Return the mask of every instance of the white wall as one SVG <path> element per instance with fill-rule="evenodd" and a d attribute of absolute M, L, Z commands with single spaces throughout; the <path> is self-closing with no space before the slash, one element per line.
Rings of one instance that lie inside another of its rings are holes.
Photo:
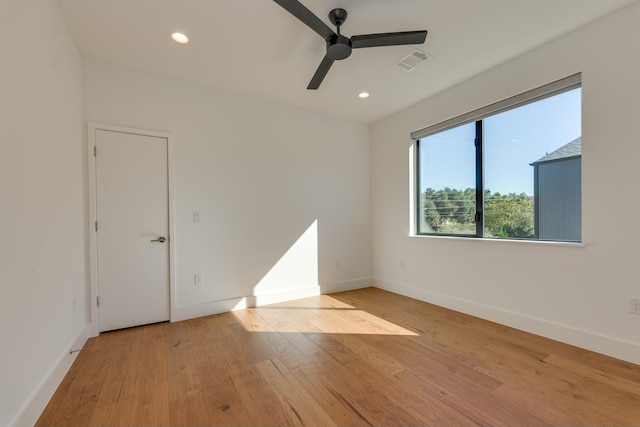
<path fill-rule="evenodd" d="M 372 125 L 372 236 L 374 276 L 378 286 L 636 362 L 640 363 L 640 316 L 628 313 L 629 297 L 640 297 L 640 282 L 637 276 L 639 234 L 637 216 L 640 211 L 640 199 L 638 195 L 640 146 L 638 138 L 638 101 L 640 97 L 640 59 L 637 54 L 640 5 L 637 4 L 534 50 Z M 583 247 L 409 236 L 410 132 L 572 74 L 583 72 Z M 404 261 L 404 272 L 399 266 Z"/>
<path fill-rule="evenodd" d="M 1 212 L 0 229 L 0 340 L 0 425 L 32 425 L 74 357 L 68 354 L 70 347 L 83 344 L 86 321 L 85 212 L 81 126 L 81 64 L 79 54 L 54 2 L 50 0 L 1 0 L 0 5 L 0 181 Z"/>
<path fill-rule="evenodd" d="M 640 363 L 639 317 L 627 313 L 629 296 L 640 297 L 640 286 L 635 276 L 635 215 L 640 209 L 635 189 L 640 176 L 635 120 L 640 62 L 635 54 L 640 11 L 638 4 L 509 62 L 372 126 L 371 137 L 366 126 L 113 65 L 81 59 L 52 0 L 0 0 L 0 185 L 2 200 L 0 260 L 0 338 L 0 425 L 31 425 L 73 359 L 67 351 L 81 345 L 87 333 L 87 228 L 86 122 L 91 121 L 170 132 L 175 136 L 175 174 L 176 316 L 187 317 L 226 308 L 224 302 L 255 295 L 266 300 L 296 296 L 320 285 L 329 290 L 365 285 L 371 274 L 372 245 L 375 282 L 379 286 Z M 579 71 L 583 71 L 583 247 L 409 237 L 409 132 Z M 205 285 L 193 287 L 193 273 L 204 272 Z M 193 225 L 191 212 L 202 212 L 203 224 Z"/>
<path fill-rule="evenodd" d="M 173 320 L 230 309 L 244 297 L 259 296 L 258 303 L 293 298 L 324 285 L 324 290 L 365 285 L 370 276 L 369 153 L 369 131 L 367 126 L 299 110 L 248 97 L 85 58 L 83 62 L 83 120 L 173 133 L 175 140 L 175 211 L 176 295 Z M 204 273 L 204 285 L 194 286 L 193 274 Z M 202 213 L 202 225 L 192 223 L 195 211 Z"/>

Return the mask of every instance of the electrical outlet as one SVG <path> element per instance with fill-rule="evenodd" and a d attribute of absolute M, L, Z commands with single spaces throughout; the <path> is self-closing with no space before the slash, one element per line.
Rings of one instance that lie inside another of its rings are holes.
<path fill-rule="evenodd" d="M 636 314 L 640 315 L 640 298 L 630 298 L 630 307 L 629 309 L 630 313 Z"/>
<path fill-rule="evenodd" d="M 340 269 L 341 268 L 341 264 L 340 260 L 337 260 L 336 263 L 336 269 Z"/>
<path fill-rule="evenodd" d="M 405 270 L 405 263 L 406 262 L 402 261 L 400 263 L 400 270 L 403 271 Z"/>
<path fill-rule="evenodd" d="M 74 311 L 75 312 L 77 308 L 77 301 L 76 297 L 72 297 L 72 311 Z"/>

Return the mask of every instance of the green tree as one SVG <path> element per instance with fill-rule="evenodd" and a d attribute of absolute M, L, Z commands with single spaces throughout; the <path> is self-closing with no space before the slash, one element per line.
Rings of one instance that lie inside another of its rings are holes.
<path fill-rule="evenodd" d="M 444 189 L 435 192 L 433 199 L 432 199 L 436 207 L 437 211 L 440 216 L 440 226 L 446 222 L 451 220 L 455 211 L 455 206 L 450 200 L 450 194 L 452 190 L 448 187 Z"/>
<path fill-rule="evenodd" d="M 512 193 L 505 195 L 498 193 L 492 195 L 488 189 L 485 193 L 485 202 L 484 221 L 485 229 L 492 237 L 509 238 L 532 238 L 534 234 L 534 211 L 533 204 L 525 193 L 518 194 Z"/>
<path fill-rule="evenodd" d="M 441 223 L 441 219 L 436 206 L 432 199 L 427 197 L 426 192 L 423 196 L 423 213 L 424 221 L 430 226 L 433 231 L 437 231 Z"/>
<path fill-rule="evenodd" d="M 475 189 L 468 188 L 463 191 L 456 190 L 457 192 L 455 201 L 456 207 L 455 216 L 457 223 L 466 224 L 472 223 L 475 219 L 476 208 L 475 197 Z"/>
<path fill-rule="evenodd" d="M 492 194 L 490 190 L 484 190 L 484 220 L 485 232 L 488 237 L 509 238 L 532 238 L 534 233 L 534 213 L 533 204 L 525 193 L 518 194 L 512 193 L 504 195 L 498 193 Z M 423 194 L 423 219 L 435 232 L 445 225 L 461 225 L 473 223 L 475 219 L 476 205 L 476 190 L 472 188 L 461 190 L 446 188 L 438 190 L 428 188 Z"/>

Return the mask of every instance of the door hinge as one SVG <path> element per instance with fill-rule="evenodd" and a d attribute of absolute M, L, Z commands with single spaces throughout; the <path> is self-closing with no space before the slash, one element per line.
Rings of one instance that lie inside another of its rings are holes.
<path fill-rule="evenodd" d="M 96 232 L 98 231 L 98 224 L 96 220 L 94 224 L 96 226 L 94 227 Z"/>
<path fill-rule="evenodd" d="M 100 305 L 100 300 L 99 296 L 96 297 L 96 302 L 98 308 Z"/>
<path fill-rule="evenodd" d="M 97 146 L 94 145 L 93 150 L 94 157 L 97 157 Z"/>

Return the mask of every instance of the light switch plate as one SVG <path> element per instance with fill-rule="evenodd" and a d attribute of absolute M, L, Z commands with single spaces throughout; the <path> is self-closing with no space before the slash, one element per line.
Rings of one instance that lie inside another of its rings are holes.
<path fill-rule="evenodd" d="M 203 273 L 198 273 L 194 274 L 194 286 L 198 286 L 203 284 Z"/>

